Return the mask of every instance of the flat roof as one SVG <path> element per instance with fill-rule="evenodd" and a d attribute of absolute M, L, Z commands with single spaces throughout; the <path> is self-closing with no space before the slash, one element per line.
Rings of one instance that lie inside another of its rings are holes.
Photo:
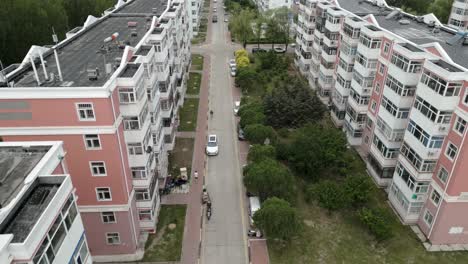
<path fill-rule="evenodd" d="M 0 234 L 13 234 L 12 243 L 21 243 L 27 238 L 30 232 L 60 187 L 60 184 L 49 184 L 41 183 L 39 178 L 37 178 L 34 187 L 24 199 L 17 209 L 9 218 L 6 222 L 2 223 Z"/>
<path fill-rule="evenodd" d="M 40 60 L 36 57 L 36 67 L 38 75 L 43 87 L 85 87 L 102 86 L 109 78 L 115 70 L 123 54 L 125 46 L 136 46 L 146 33 L 154 15 L 151 11 L 154 6 L 163 13 L 168 1 L 162 0 L 135 0 L 130 2 L 86 28 L 84 31 L 80 32 L 70 40 L 64 42 L 57 48 L 60 65 L 63 77 L 63 82 L 59 82 L 57 67 L 55 57 L 51 50 L 44 55 L 44 59 L 47 65 L 46 69 L 49 75 L 54 72 L 54 80 L 46 81 L 44 75 Z M 14 87 L 38 87 L 33 70 L 29 63 L 24 70 L 12 77 L 9 77 L 9 82 L 14 81 Z M 88 70 L 93 69 L 100 73 L 96 80 L 90 80 L 88 76 Z M 119 34 L 116 40 L 105 43 L 104 40 L 117 32 Z M 111 73 L 106 75 L 105 64 L 111 64 Z"/>
<path fill-rule="evenodd" d="M 9 203 L 11 199 L 16 198 L 16 193 L 20 191 L 23 186 L 24 180 L 47 152 L 50 148 L 50 146 L 33 146 L 29 147 L 3 146 L 0 149 L 0 208 Z"/>
<path fill-rule="evenodd" d="M 424 23 L 420 23 L 403 13 L 403 17 L 401 18 L 394 17 L 386 20 L 386 16 L 391 13 L 391 10 L 385 7 L 380 7 L 366 1 L 360 0 L 336 0 L 342 8 L 362 17 L 371 14 L 373 14 L 380 27 L 381 27 L 399 36 L 419 45 L 436 42 L 440 44 L 441 46 L 454 62 L 468 69 L 468 46 L 462 46 L 463 39 L 461 39 L 453 45 L 448 44 L 445 42 L 455 36 L 455 33 L 449 32 L 440 27 L 439 33 L 434 33 L 433 28 Z M 398 22 L 401 19 L 409 20 L 410 24 L 402 24 Z"/>

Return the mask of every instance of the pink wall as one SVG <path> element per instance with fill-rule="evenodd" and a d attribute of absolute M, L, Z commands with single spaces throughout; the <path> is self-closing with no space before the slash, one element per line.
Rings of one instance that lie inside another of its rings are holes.
<path fill-rule="evenodd" d="M 92 126 L 113 125 L 113 118 L 111 104 L 110 100 L 104 98 L 94 99 L 86 98 L 84 99 L 43 99 L 7 100 L 0 100 L 0 103 L 7 102 L 26 102 L 29 104 L 29 108 L 25 109 L 0 109 L 0 113 L 23 112 L 32 112 L 32 120 L 0 120 L 0 126 L 4 127 L 39 126 Z M 93 103 L 96 121 L 79 121 L 75 103 Z"/>
<path fill-rule="evenodd" d="M 64 148 L 67 153 L 66 157 L 67 161 L 68 169 L 71 175 L 72 181 L 77 190 L 78 200 L 78 205 L 98 205 L 121 204 L 126 204 L 128 200 L 127 190 L 124 184 L 131 184 L 131 179 L 125 179 L 124 177 L 118 145 L 118 140 L 116 134 L 100 134 L 100 136 L 102 150 L 85 150 L 83 135 L 62 135 L 40 136 L 5 136 L 4 141 L 21 141 L 44 140 L 59 140 L 64 141 Z M 91 176 L 89 161 L 104 161 L 106 165 L 107 176 L 99 177 Z M 111 187 L 112 201 L 102 202 L 97 202 L 95 187 Z M 128 164 L 126 164 L 127 175 L 130 177 Z M 126 157 L 126 149 L 124 145 L 124 155 Z M 121 140 L 124 140 L 122 135 Z"/>
<path fill-rule="evenodd" d="M 125 254 L 132 254 L 136 252 L 137 244 L 135 241 L 133 230 L 133 225 L 129 211 L 124 211 L 122 212 L 115 212 L 116 219 L 116 223 L 108 224 L 102 222 L 101 213 L 98 212 L 94 213 L 81 213 L 90 250 L 92 255 L 102 255 Z M 108 245 L 106 239 L 106 234 L 112 232 L 119 232 L 121 243 L 118 245 Z"/>
<path fill-rule="evenodd" d="M 426 47 L 425 50 L 437 56 L 442 57 L 439 51 L 434 47 Z"/>

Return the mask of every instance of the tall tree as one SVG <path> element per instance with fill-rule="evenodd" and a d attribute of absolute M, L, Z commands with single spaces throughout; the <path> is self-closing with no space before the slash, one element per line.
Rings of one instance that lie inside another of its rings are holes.
<path fill-rule="evenodd" d="M 435 16 L 443 23 L 447 23 L 449 18 L 453 2 L 453 0 L 436 0 L 430 4 L 427 9 L 429 13 L 434 13 Z"/>
<path fill-rule="evenodd" d="M 287 201 L 274 197 L 266 200 L 258 211 L 254 214 L 253 218 L 256 226 L 257 226 L 267 234 L 269 238 L 286 240 L 288 241 L 298 234 L 302 228 L 302 222 L 297 209 L 293 208 Z"/>
<path fill-rule="evenodd" d="M 260 48 L 260 44 L 261 40 L 264 36 L 264 31 L 263 27 L 265 23 L 265 19 L 263 15 L 260 13 L 256 15 L 258 16 L 257 17 L 254 22 L 254 27 L 253 29 L 256 41 L 257 41 L 257 47 Z"/>
<path fill-rule="evenodd" d="M 237 39 L 241 42 L 245 50 L 247 43 L 253 36 L 252 23 L 254 17 L 254 13 L 251 10 L 247 9 L 243 9 L 237 14 L 235 14 L 231 20 L 231 30 L 234 34 Z"/>

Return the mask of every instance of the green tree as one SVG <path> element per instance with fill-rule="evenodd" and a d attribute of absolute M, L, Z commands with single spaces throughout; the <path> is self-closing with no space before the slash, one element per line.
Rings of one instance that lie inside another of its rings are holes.
<path fill-rule="evenodd" d="M 285 44 L 286 48 L 288 47 L 290 39 L 292 23 L 292 19 L 289 19 L 290 10 L 286 7 L 280 7 L 282 8 L 273 9 L 272 12 L 273 18 L 274 16 L 273 22 L 277 24 L 277 37 L 280 42 L 281 43 Z"/>
<path fill-rule="evenodd" d="M 427 9 L 428 13 L 434 13 L 435 16 L 443 23 L 447 23 L 449 18 L 453 2 L 453 0 L 436 0 L 430 4 Z"/>
<path fill-rule="evenodd" d="M 291 240 L 294 236 L 298 235 L 302 228 L 302 221 L 296 209 L 292 207 L 287 201 L 274 197 L 266 200 L 258 211 L 254 214 L 253 218 L 256 226 L 258 226 L 263 232 L 267 234 L 269 238 L 287 240 Z"/>
<path fill-rule="evenodd" d="M 240 121 L 240 125 L 243 129 L 244 128 L 248 125 L 255 124 L 264 124 L 265 122 L 265 118 L 266 118 L 263 112 L 263 107 L 262 103 L 256 100 L 246 103 L 241 103 L 241 106 L 238 113 L 241 119 Z"/>
<path fill-rule="evenodd" d="M 276 155 L 276 148 L 271 145 L 266 145 L 256 144 L 251 147 L 250 148 L 248 153 L 247 160 L 250 162 L 259 162 L 263 160 L 268 158 L 271 159 L 275 159 Z"/>
<path fill-rule="evenodd" d="M 308 199 L 309 201 L 314 200 L 312 199 L 316 200 L 320 206 L 329 210 L 335 210 L 343 208 L 347 206 L 347 199 L 343 190 L 339 184 L 334 181 L 328 180 L 323 180 L 309 187 L 307 191 Z"/>
<path fill-rule="evenodd" d="M 264 33 L 263 26 L 265 22 L 265 19 L 263 15 L 262 14 L 258 14 L 257 17 L 254 22 L 253 32 L 257 43 L 258 48 L 260 48 L 260 44 L 261 40 L 264 36 L 263 37 Z"/>
<path fill-rule="evenodd" d="M 381 241 L 392 237 L 392 231 L 390 223 L 388 222 L 389 216 L 381 209 L 370 209 L 364 207 L 358 212 L 358 216 L 361 222 L 366 225 L 370 232 L 375 236 L 378 241 Z"/>
<path fill-rule="evenodd" d="M 267 124 L 268 124 L 276 128 L 287 127 L 299 127 L 308 122 L 316 121 L 321 119 L 326 110 L 325 108 L 318 98 L 310 89 L 307 84 L 297 78 L 289 78 L 291 81 L 282 82 L 281 85 L 273 89 L 271 93 L 266 95 L 264 99 L 265 110 L 265 114 L 267 117 Z"/>
<path fill-rule="evenodd" d="M 373 186 L 369 176 L 365 175 L 350 175 L 345 178 L 343 186 L 344 191 L 347 198 L 350 204 L 354 206 L 358 206 L 363 204 L 369 201 L 371 193 Z"/>
<path fill-rule="evenodd" d="M 244 176 L 243 180 L 246 187 L 249 192 L 257 194 L 262 201 L 270 197 L 275 196 L 290 201 L 294 201 L 294 178 L 287 168 L 276 160 L 266 158 L 258 162 L 250 163 L 244 171 Z"/>
<path fill-rule="evenodd" d="M 242 44 L 244 49 L 246 48 L 247 44 L 248 41 L 252 38 L 253 34 L 252 25 L 251 26 L 254 16 L 254 14 L 251 10 L 247 9 L 242 9 L 239 13 L 233 16 L 232 17 L 230 26 L 231 30 L 231 31 L 234 35 Z"/>
<path fill-rule="evenodd" d="M 270 126 L 266 126 L 262 124 L 248 124 L 250 125 L 246 125 L 244 130 L 246 139 L 250 142 L 254 144 L 264 144 L 265 140 L 268 138 L 272 144 L 273 143 L 276 142 L 277 136 L 275 130 Z"/>
<path fill-rule="evenodd" d="M 281 29 L 279 25 L 279 21 L 274 17 L 276 16 L 269 14 L 271 15 L 267 15 L 266 22 L 267 27 L 266 30 L 265 34 L 267 38 L 272 44 L 272 49 L 273 49 L 276 42 L 278 40 L 282 38 L 281 33 Z"/>
<path fill-rule="evenodd" d="M 288 148 L 288 160 L 292 167 L 301 175 L 310 180 L 314 180 L 318 178 L 323 171 L 327 169 L 336 169 L 337 165 L 341 164 L 346 150 L 346 139 L 342 131 L 335 128 L 329 128 L 317 125 L 309 124 L 299 129 L 293 136 L 293 142 Z"/>
<path fill-rule="evenodd" d="M 257 83 L 258 77 L 258 75 L 256 71 L 250 66 L 246 67 L 244 67 L 237 69 L 237 73 L 235 78 L 235 82 L 236 86 L 241 87 L 242 91 L 246 93 L 253 90 Z"/>

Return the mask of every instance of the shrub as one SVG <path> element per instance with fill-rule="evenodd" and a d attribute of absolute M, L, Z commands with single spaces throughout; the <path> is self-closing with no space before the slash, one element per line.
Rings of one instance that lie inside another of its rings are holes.
<path fill-rule="evenodd" d="M 380 241 L 390 238 L 392 236 L 392 232 L 390 224 L 386 221 L 386 214 L 380 209 L 371 209 L 364 207 L 358 212 L 358 216 L 360 220 L 369 230 L 376 238 L 379 242 Z"/>
<path fill-rule="evenodd" d="M 247 160 L 250 162 L 258 162 L 263 160 L 267 158 L 274 159 L 275 159 L 276 155 L 276 148 L 271 145 L 259 145 L 257 144 L 252 146 L 249 150 Z"/>
<path fill-rule="evenodd" d="M 373 186 L 369 176 L 365 175 L 350 175 L 345 178 L 343 186 L 344 191 L 348 200 L 351 205 L 356 206 L 361 205 L 367 202 L 370 198 L 370 196 Z"/>
<path fill-rule="evenodd" d="M 315 199 L 321 207 L 325 208 L 329 210 L 335 210 L 343 208 L 347 206 L 347 200 L 343 190 L 336 182 L 328 180 L 323 180 L 313 185 L 307 190 L 307 197 L 306 197 L 309 202 Z"/>
<path fill-rule="evenodd" d="M 276 142 L 276 138 L 277 138 L 275 130 L 272 127 L 263 125 L 264 124 L 248 124 L 250 125 L 246 125 L 244 130 L 246 139 L 252 143 L 255 144 L 264 144 L 266 139 L 268 138 L 272 144 L 273 143 Z"/>

